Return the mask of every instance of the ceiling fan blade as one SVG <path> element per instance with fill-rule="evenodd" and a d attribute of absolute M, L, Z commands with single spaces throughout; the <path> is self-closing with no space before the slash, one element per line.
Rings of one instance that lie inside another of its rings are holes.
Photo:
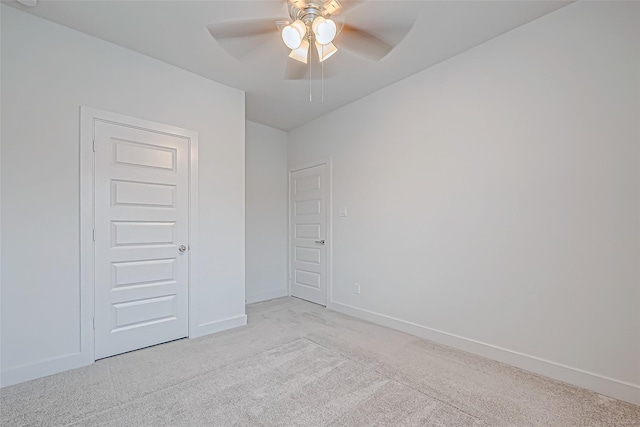
<path fill-rule="evenodd" d="M 285 72 L 285 80 L 300 80 L 304 78 L 307 71 L 308 65 L 293 59 L 289 58 L 288 57 Z"/>
<path fill-rule="evenodd" d="M 299 9 L 304 9 L 304 8 L 307 4 L 306 0 L 289 0 L 289 3 L 295 7 Z"/>
<path fill-rule="evenodd" d="M 352 53 L 373 61 L 379 61 L 387 55 L 394 47 L 370 33 L 346 24 L 343 27 L 336 44 L 339 44 L 339 48 L 343 48 Z"/>
<path fill-rule="evenodd" d="M 353 9 L 358 6 L 362 5 L 367 0 L 327 0 L 323 6 L 323 11 L 331 15 L 343 14 Z"/>
<path fill-rule="evenodd" d="M 248 37 L 272 33 L 279 31 L 276 22 L 280 18 L 270 18 L 268 19 L 264 19 L 215 23 L 207 25 L 207 28 L 212 37 L 217 40 L 222 40 L 232 38 Z"/>

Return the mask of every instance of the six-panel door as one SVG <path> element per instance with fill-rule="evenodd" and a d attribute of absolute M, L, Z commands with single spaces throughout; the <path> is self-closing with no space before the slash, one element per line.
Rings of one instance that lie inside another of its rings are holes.
<path fill-rule="evenodd" d="M 188 282 L 189 152 L 188 139 L 159 132 L 134 128 L 126 125 L 96 121 L 94 129 L 95 145 L 95 355 L 97 359 L 188 336 Z M 179 250 L 182 244 L 184 251 Z"/>

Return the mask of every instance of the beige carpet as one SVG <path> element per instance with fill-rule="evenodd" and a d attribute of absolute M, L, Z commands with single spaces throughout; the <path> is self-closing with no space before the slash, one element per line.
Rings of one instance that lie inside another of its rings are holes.
<path fill-rule="evenodd" d="M 4 426 L 46 425 L 109 426 L 469 426 L 640 426 L 640 407 L 619 401 L 489 360 L 339 314 L 293 297 L 248 306 L 249 323 L 247 327 L 193 340 L 182 340 L 106 359 L 87 367 L 2 389 L 0 422 Z"/>

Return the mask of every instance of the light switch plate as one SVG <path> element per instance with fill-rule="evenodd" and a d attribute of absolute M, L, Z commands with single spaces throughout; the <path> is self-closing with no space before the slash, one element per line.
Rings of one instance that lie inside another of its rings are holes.
<path fill-rule="evenodd" d="M 347 217 L 348 215 L 348 208 L 346 207 L 343 207 L 339 208 L 339 216 L 342 217 Z"/>

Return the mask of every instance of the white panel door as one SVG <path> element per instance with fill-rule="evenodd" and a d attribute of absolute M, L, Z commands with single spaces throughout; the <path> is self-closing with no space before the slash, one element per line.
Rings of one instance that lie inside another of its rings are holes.
<path fill-rule="evenodd" d="M 189 146 L 186 138 L 130 127 L 126 125 L 96 121 L 94 129 L 95 145 L 95 358 L 101 358 L 188 336 L 188 290 Z"/>
<path fill-rule="evenodd" d="M 327 168 L 326 164 L 291 172 L 290 201 L 290 245 L 291 251 L 290 270 L 291 295 L 322 305 L 326 305 L 327 297 L 327 255 L 328 191 Z"/>

